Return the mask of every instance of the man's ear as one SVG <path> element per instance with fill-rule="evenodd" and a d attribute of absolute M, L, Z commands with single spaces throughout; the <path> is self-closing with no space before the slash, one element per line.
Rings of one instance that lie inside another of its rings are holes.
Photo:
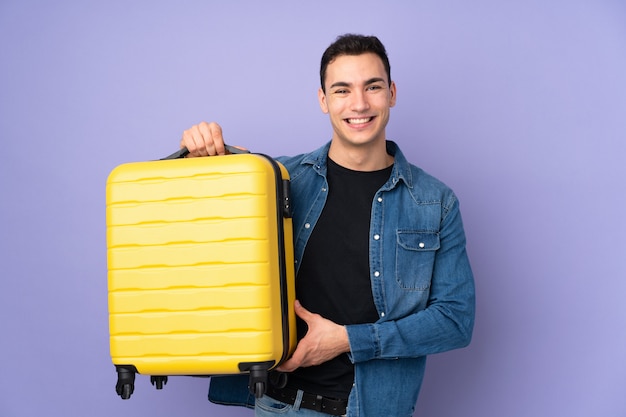
<path fill-rule="evenodd" d="M 326 95 L 322 89 L 321 86 L 318 91 L 318 98 L 320 106 L 321 109 L 323 113 L 328 114 L 328 106 L 326 100 Z"/>
<path fill-rule="evenodd" d="M 394 81 L 392 81 L 390 88 L 390 107 L 394 107 L 396 103 L 397 92 L 396 85 Z"/>

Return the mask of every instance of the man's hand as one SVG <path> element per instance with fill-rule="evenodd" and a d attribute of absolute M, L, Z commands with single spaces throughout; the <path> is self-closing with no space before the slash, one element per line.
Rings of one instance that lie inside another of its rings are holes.
<path fill-rule="evenodd" d="M 180 144 L 181 148 L 186 147 L 189 151 L 188 157 L 193 157 L 219 155 L 225 155 L 226 153 L 224 141 L 221 128 L 217 123 L 213 122 L 210 123 L 202 122 L 184 131 Z"/>
<path fill-rule="evenodd" d="M 285 372 L 291 372 L 300 367 L 306 367 L 320 364 L 328 361 L 345 352 L 349 352 L 350 349 L 348 335 L 345 327 L 328 320 L 317 314 L 312 313 L 302 307 L 298 301 L 295 302 L 295 312 L 308 326 L 308 331 L 304 338 L 300 340 L 292 357 L 277 368 L 278 371 Z"/>

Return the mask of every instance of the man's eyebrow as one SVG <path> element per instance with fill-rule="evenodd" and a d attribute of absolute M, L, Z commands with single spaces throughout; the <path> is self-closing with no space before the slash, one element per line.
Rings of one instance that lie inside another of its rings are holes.
<path fill-rule="evenodd" d="M 375 77 L 366 81 L 365 85 L 368 85 L 379 82 L 383 82 L 384 83 L 385 81 L 386 80 L 381 77 Z"/>
<path fill-rule="evenodd" d="M 369 79 L 364 83 L 365 86 L 370 85 L 379 82 L 383 82 L 384 84 L 385 80 L 381 77 L 376 77 Z M 343 81 L 339 81 L 334 83 L 330 86 L 330 88 L 343 87 L 350 87 L 353 85 L 349 83 Z"/>
<path fill-rule="evenodd" d="M 343 87 L 350 87 L 351 84 L 350 84 L 346 82 L 340 81 L 341 82 L 336 82 L 331 85 L 330 88 Z"/>

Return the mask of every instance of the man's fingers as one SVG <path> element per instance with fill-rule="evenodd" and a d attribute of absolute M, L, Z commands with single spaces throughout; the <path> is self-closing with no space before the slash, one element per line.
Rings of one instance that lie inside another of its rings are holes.
<path fill-rule="evenodd" d="M 295 300 L 294 305 L 294 310 L 297 316 L 308 323 L 313 317 L 315 315 L 302 306 L 298 300 Z"/>
<path fill-rule="evenodd" d="M 221 128 L 217 123 L 211 122 L 212 123 L 203 122 L 195 126 L 197 131 L 195 138 L 196 140 L 202 148 L 202 153 L 205 155 L 224 155 L 225 153 Z"/>
<path fill-rule="evenodd" d="M 217 123 L 213 122 L 210 123 L 202 122 L 184 131 L 181 141 L 181 147 L 187 147 L 190 157 L 198 156 L 217 155 L 225 155 L 226 151 L 222 134 L 222 129 Z"/>
<path fill-rule="evenodd" d="M 224 141 L 221 128 L 218 124 L 213 122 L 206 124 L 206 121 L 202 126 L 208 130 L 208 134 L 207 138 L 210 137 L 216 155 L 225 155 L 226 153 Z"/>

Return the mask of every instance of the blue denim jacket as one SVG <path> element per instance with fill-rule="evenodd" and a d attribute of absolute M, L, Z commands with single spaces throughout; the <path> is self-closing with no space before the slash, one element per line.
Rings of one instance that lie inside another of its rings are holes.
<path fill-rule="evenodd" d="M 424 374 L 426 355 L 467 346 L 471 340 L 475 310 L 473 277 L 465 247 L 466 241 L 457 198 L 447 186 L 407 161 L 395 143 L 387 141 L 387 152 L 396 158 L 391 176 L 374 197 L 370 230 L 370 276 L 374 300 L 380 318 L 375 323 L 346 326 L 351 349 L 349 356 L 355 366 L 355 382 L 349 398 L 347 415 L 353 417 L 412 416 Z M 293 157 L 276 158 L 287 167 L 291 179 L 296 273 L 302 259 L 306 244 L 325 204 L 328 186 L 325 176 L 329 143 L 314 152 Z M 253 406 L 254 402 L 247 389 L 248 376 L 214 377 L 211 382 L 210 400 L 217 403 Z"/>

